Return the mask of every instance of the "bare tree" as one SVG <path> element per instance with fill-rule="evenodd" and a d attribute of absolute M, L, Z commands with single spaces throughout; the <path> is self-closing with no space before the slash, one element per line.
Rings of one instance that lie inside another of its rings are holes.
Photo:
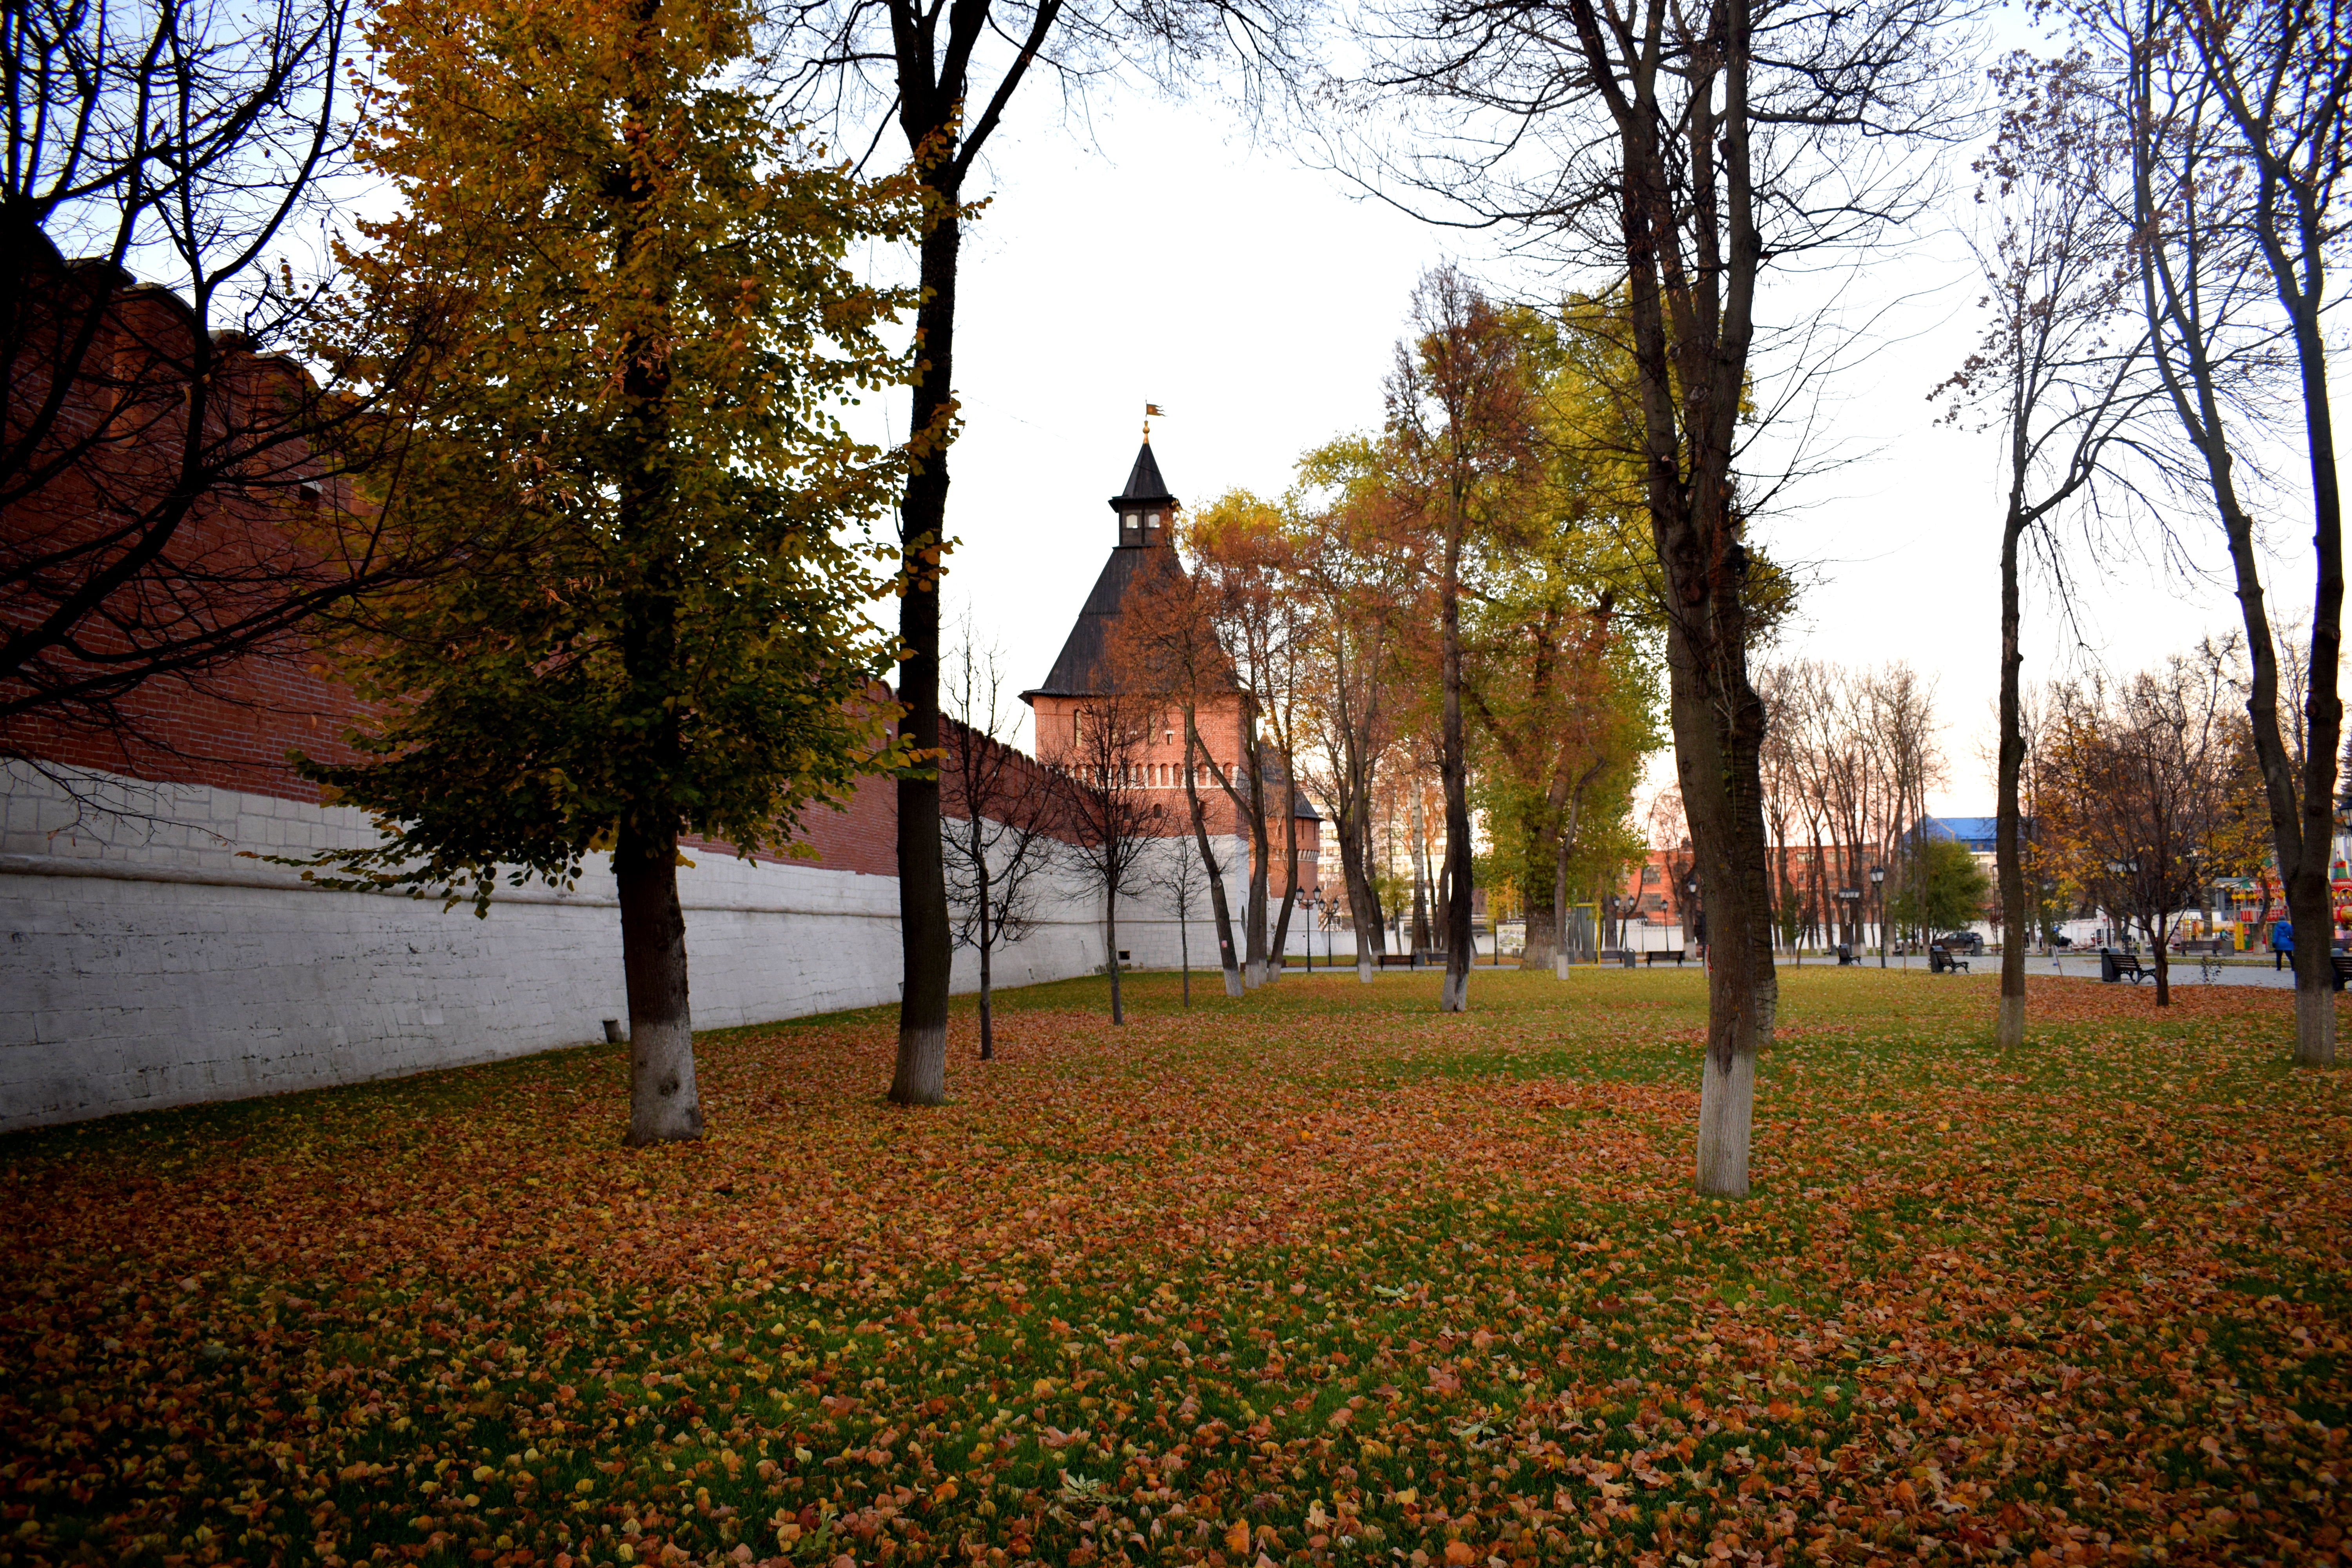
<path fill-rule="evenodd" d="M 974 949 L 980 961 L 980 1058 L 992 1060 L 992 958 L 997 949 L 1021 942 L 1034 926 L 1040 877 L 1050 874 L 1060 842 L 1049 832 L 1051 801 L 1039 797 L 1033 763 L 1012 745 L 999 648 L 978 645 L 968 611 L 949 662 L 940 765 L 943 788 L 942 851 L 955 944 Z"/>
<path fill-rule="evenodd" d="M 1937 392 L 1951 395 L 1950 421 L 1974 414 L 2003 437 L 2007 487 L 2000 550 L 2000 637 L 1996 846 L 1999 896 L 2005 931 L 2022 933 L 2027 920 L 2021 790 L 2026 747 L 2021 712 L 2021 552 L 2035 539 L 2053 574 L 2063 568 L 2046 530 L 2053 514 L 2090 486 L 2147 400 L 2142 337 L 2117 332 L 2130 277 L 2124 235 L 2109 219 L 2125 196 L 2126 178 L 2110 122 L 2088 79 L 2089 59 L 2079 53 L 2051 62 L 2014 54 L 1994 73 L 2005 103 L 1999 134 L 1977 169 L 1983 180 L 1977 198 L 1992 215 L 1976 246 L 1989 324 L 1979 347 Z M 2025 942 L 2017 935 L 2003 943 L 1997 1037 L 2003 1049 L 2023 1045 L 2025 1026 Z"/>
<path fill-rule="evenodd" d="M 2250 717 L 2279 873 L 2296 929 L 2322 936 L 2296 943 L 2297 1063 L 2327 1066 L 2336 1057 L 2329 875 L 2342 707 L 2337 686 L 2345 566 L 2322 317 L 2330 306 L 2328 261 L 2344 231 L 2340 205 L 2352 112 L 2352 53 L 2337 6 L 2307 0 L 2210 5 L 2172 0 L 2081 0 L 2073 12 L 2097 47 L 2127 142 L 2132 182 L 2129 220 L 2154 366 L 2228 544 L 2251 669 Z M 2291 384 L 2303 420 L 2315 546 L 2300 770 L 2279 725 L 2279 650 L 2262 575 L 2245 433 L 2280 382 Z"/>
<path fill-rule="evenodd" d="M 1103 900 L 1112 1023 L 1124 1024 L 1118 931 L 1118 900 L 1144 886 L 1146 868 L 1169 829 L 1168 813 L 1147 783 L 1143 762 L 1162 708 L 1158 700 L 1123 690 L 1091 697 L 1076 715 L 1071 737 L 1042 745 L 1043 759 L 1056 770 L 1055 817 L 1074 844 L 1073 860 L 1085 880 Z"/>
<path fill-rule="evenodd" d="M 1889 875 L 1912 909 L 1923 911 L 1928 908 L 1926 885 L 1930 874 L 1926 802 L 1927 793 L 1948 782 L 1946 761 L 1934 737 L 1938 727 L 1933 712 L 1934 682 L 1900 659 L 1856 682 L 1855 694 L 1865 743 L 1876 752 L 1885 784 L 1878 796 L 1885 813 L 1877 840 L 1890 854 Z M 1909 854 L 1895 861 L 1891 853 L 1898 847 L 1908 847 Z M 1928 934 L 1923 928 L 1918 933 L 1923 942 Z"/>
<path fill-rule="evenodd" d="M 1042 73 L 1074 96 L 1091 79 L 1132 66 L 1172 86 L 1212 60 L 1238 61 L 1247 76 L 1286 58 L 1297 23 L 1285 0 L 1184 0 L 1139 10 L 1112 0 L 962 0 L 952 5 L 909 0 L 794 0 L 771 8 L 793 109 L 832 124 L 847 145 L 877 146 L 894 122 L 922 186 L 931 222 L 919 257 L 923 301 L 915 322 L 922 369 L 913 391 L 909 426 L 918 458 L 900 506 L 902 700 L 915 746 L 938 745 L 939 581 L 945 570 L 950 454 L 959 413 L 953 370 L 961 240 L 976 210 L 968 189 L 980 158 L 1026 80 Z M 944 1054 L 949 966 L 946 902 L 938 837 L 939 784 L 916 773 L 901 777 L 898 806 L 903 965 L 898 1079 L 892 1098 L 914 1101 L 913 1085 L 940 1080 L 925 1063 Z"/>
<path fill-rule="evenodd" d="M 2175 922 L 2213 877 L 2250 871 L 2259 861 L 2263 827 L 2259 779 L 2245 717 L 2232 710 L 2242 689 L 2235 669 L 2241 647 L 2234 638 L 2225 645 L 2210 644 L 2112 686 L 2097 678 L 2053 688 L 2044 747 L 2044 849 L 2073 889 L 2098 904 L 2136 921 L 2152 946 L 2158 1006 L 2169 1005 L 2168 948 Z"/>
<path fill-rule="evenodd" d="M 1180 832 L 1159 840 L 1159 852 L 1149 872 L 1150 886 L 1166 900 L 1178 925 L 1183 1005 L 1189 1010 L 1191 995 L 1190 982 L 1189 926 L 1209 892 L 1209 872 L 1193 835 Z"/>
<path fill-rule="evenodd" d="M 26 0 L 0 20 L 0 70 L 11 113 L 0 184 L 0 755 L 74 752 L 103 758 L 170 749 L 131 698 L 153 687 L 251 703 L 252 685 L 223 679 L 230 667 L 298 653 L 300 627 L 325 610 L 436 566 L 358 504 L 351 481 L 362 470 L 386 483 L 387 440 L 375 397 L 429 348 L 429 323 L 380 322 L 377 353 L 365 367 L 299 363 L 331 304 L 335 270 L 306 224 L 327 211 L 352 127 L 337 80 L 347 37 L 344 0 L 284 0 L 241 7 L 204 0 Z"/>

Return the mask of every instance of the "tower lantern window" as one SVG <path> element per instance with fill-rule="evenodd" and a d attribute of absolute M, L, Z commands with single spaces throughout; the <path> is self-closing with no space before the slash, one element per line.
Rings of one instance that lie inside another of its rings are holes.
<path fill-rule="evenodd" d="M 1148 514 L 1148 526 L 1154 528 L 1160 527 L 1161 520 L 1159 512 L 1155 511 Z"/>

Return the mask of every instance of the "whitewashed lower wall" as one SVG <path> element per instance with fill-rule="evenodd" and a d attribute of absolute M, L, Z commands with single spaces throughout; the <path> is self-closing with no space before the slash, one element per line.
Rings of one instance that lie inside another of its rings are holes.
<path fill-rule="evenodd" d="M 97 780 L 101 809 L 89 808 L 90 781 L 68 791 L 19 763 L 0 768 L 0 1130 L 373 1079 L 599 1040 L 604 1018 L 626 1019 L 618 921 L 607 870 L 593 864 L 576 892 L 501 889 L 487 918 L 404 897 L 321 891 L 238 852 L 284 854 L 367 840 L 364 815 L 226 790 Z M 895 878 L 704 854 L 682 876 L 694 1019 L 705 1028 L 896 1002 L 900 968 Z M 1093 973 L 1106 962 L 1099 899 L 1063 875 L 1047 888 L 1035 931 L 993 961 L 995 984 L 1010 986 Z M 1173 966 L 1179 952 L 1177 923 L 1150 897 L 1121 902 L 1120 943 L 1142 967 Z M 1194 963 L 1214 963 L 1215 941 L 1205 906 L 1189 931 Z M 977 956 L 957 952 L 956 989 L 977 987 Z"/>

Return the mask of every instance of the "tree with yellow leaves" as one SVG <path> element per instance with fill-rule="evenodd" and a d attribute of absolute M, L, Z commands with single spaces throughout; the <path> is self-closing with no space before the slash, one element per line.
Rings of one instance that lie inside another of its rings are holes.
<path fill-rule="evenodd" d="M 375 812 L 384 835 L 375 847 L 321 858 L 345 885 L 404 887 L 486 907 L 500 877 L 572 884 L 593 851 L 610 851 L 618 896 L 632 1035 L 631 1143 L 699 1136 L 678 868 L 682 835 L 728 844 L 742 856 L 787 846 L 810 803 L 844 797 L 858 773 L 898 763 L 887 703 L 870 699 L 893 651 L 863 608 L 886 585 L 853 542 L 856 525 L 884 511 L 904 472 L 898 456 L 848 439 L 836 416 L 859 390 L 905 383 L 909 363 L 879 335 L 913 296 L 866 286 L 845 261 L 853 242 L 911 237 L 919 217 L 911 180 L 867 181 L 777 129 L 761 97 L 741 89 L 755 16 L 731 0 L 390 0 L 371 37 L 389 87 L 373 99 L 364 150 L 405 203 L 346 258 L 362 283 L 328 352 L 363 370 L 397 331 L 425 322 L 437 352 L 390 404 L 406 459 L 386 521 L 404 534 L 463 540 L 470 568 L 450 580 L 372 602 L 346 626 L 350 669 L 377 706 L 354 740 L 362 762 L 306 770 L 343 800 Z"/>

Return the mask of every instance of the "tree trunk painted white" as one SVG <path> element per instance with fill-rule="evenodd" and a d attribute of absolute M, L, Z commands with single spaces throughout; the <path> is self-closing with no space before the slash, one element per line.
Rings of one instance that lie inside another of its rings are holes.
<path fill-rule="evenodd" d="M 1757 1054 L 1752 1047 L 1730 1051 L 1727 1061 L 1710 1050 L 1703 1059 L 1702 1092 L 1696 1149 L 1696 1190 L 1710 1196 L 1744 1197 L 1749 1190 L 1748 1159 Z"/>
<path fill-rule="evenodd" d="M 1452 955 L 1449 955 L 1449 963 L 1442 983 L 1441 993 L 1441 1010 L 1450 1012 L 1466 1012 L 1466 999 L 1467 981 L 1466 966 L 1458 973 L 1454 967 Z"/>
<path fill-rule="evenodd" d="M 2000 1048 L 2005 1050 L 2020 1048 L 2024 1045 L 2026 1027 L 2025 996 L 2021 994 L 2011 995 L 2004 994 L 2000 997 L 1997 1019 L 1997 1040 Z"/>
<path fill-rule="evenodd" d="M 622 924 L 624 963 L 630 1026 L 631 1088 L 630 1146 L 698 1139 L 704 1131 L 694 1068 L 683 913 L 677 895 L 676 833 L 646 832 L 623 823 L 614 859 Z"/>
<path fill-rule="evenodd" d="M 1363 950 L 1361 931 L 1358 935 L 1359 949 L 1356 960 L 1357 976 L 1360 984 L 1371 984 L 1375 976 L 1375 963 L 1373 955 Z"/>

